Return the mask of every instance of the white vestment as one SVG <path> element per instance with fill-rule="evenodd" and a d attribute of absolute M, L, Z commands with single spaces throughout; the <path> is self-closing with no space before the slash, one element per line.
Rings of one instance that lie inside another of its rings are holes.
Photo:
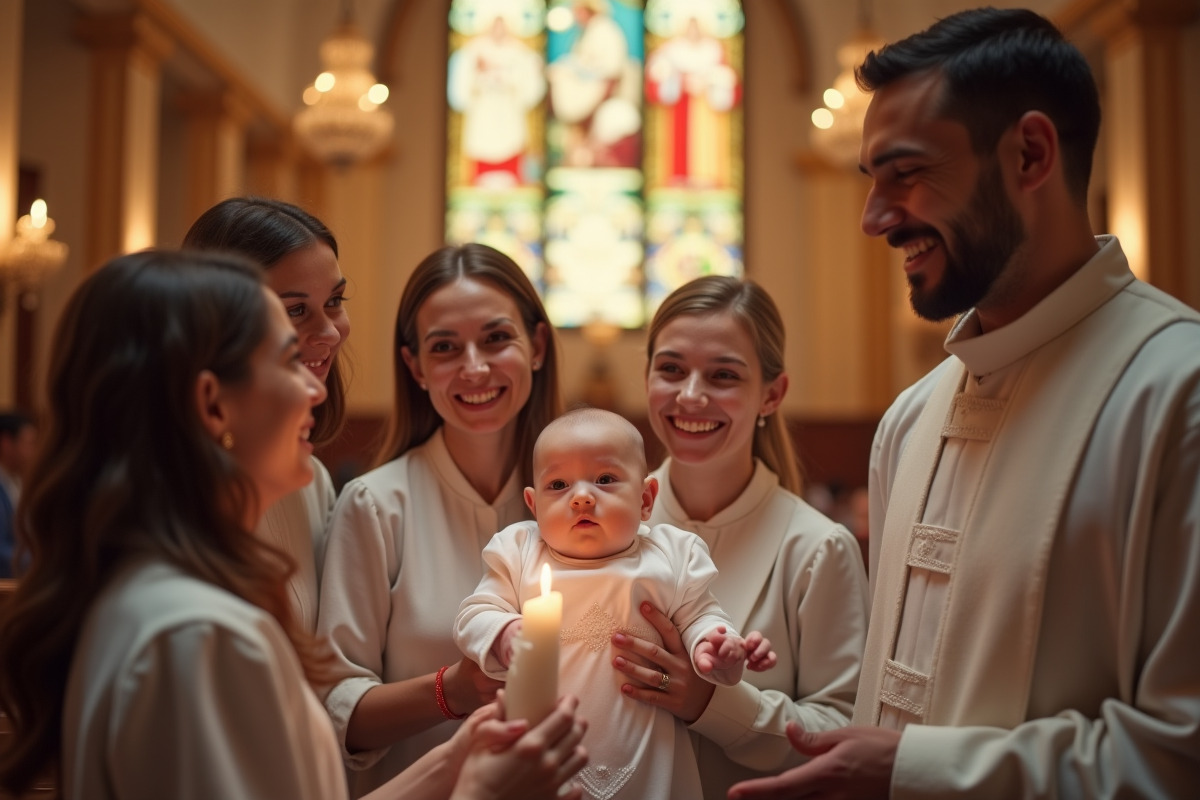
<path fill-rule="evenodd" d="M 1134 278 L 1115 238 L 1100 237 L 1098 254 L 1022 318 L 982 335 L 973 312 L 963 316 L 946 341 L 953 357 L 899 397 L 876 433 L 871 472 L 872 618 L 854 722 L 903 728 L 892 781 L 892 798 L 1183 797 L 1200 785 L 1200 662 L 1195 645 L 1200 615 L 1200 314 Z"/>

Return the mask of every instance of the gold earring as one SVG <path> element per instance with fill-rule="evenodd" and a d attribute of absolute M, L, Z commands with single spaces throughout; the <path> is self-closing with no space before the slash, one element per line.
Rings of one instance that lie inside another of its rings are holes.
<path fill-rule="evenodd" d="M 220 441 L 222 447 L 226 450 L 232 450 L 234 446 L 234 435 L 229 431 L 227 431 L 222 434 Z"/>

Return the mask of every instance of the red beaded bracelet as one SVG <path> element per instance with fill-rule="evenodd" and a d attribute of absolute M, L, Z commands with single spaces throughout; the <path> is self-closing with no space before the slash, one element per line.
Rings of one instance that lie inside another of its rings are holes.
<path fill-rule="evenodd" d="M 460 720 L 465 718 L 468 714 L 455 714 L 449 707 L 446 701 L 444 693 L 443 678 L 445 672 L 449 669 L 449 664 L 439 669 L 436 675 L 435 682 L 435 695 L 438 706 L 444 717 L 451 720 Z"/>

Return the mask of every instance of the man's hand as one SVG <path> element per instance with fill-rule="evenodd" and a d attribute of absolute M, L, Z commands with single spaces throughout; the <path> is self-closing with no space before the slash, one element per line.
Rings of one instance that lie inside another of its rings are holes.
<path fill-rule="evenodd" d="M 877 798 L 887 798 L 900 737 L 900 731 L 870 727 L 849 727 L 832 731 L 808 733 L 794 722 L 788 725 L 787 733 L 792 746 L 800 753 L 812 757 L 807 763 L 776 776 L 742 782 L 731 787 L 728 793 L 729 800 L 793 800 L 812 797 L 827 800 Z"/>

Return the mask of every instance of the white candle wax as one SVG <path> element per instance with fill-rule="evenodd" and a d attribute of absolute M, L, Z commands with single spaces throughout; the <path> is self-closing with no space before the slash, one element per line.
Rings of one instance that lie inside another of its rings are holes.
<path fill-rule="evenodd" d="M 513 641 L 513 653 L 506 684 L 506 715 L 508 719 L 527 719 L 531 726 L 540 722 L 553 710 L 558 698 L 559 646 L 562 612 L 562 594 L 550 590 L 550 573 L 548 564 L 543 564 L 541 582 L 542 596 L 528 599 L 522 606 L 522 631 Z"/>

